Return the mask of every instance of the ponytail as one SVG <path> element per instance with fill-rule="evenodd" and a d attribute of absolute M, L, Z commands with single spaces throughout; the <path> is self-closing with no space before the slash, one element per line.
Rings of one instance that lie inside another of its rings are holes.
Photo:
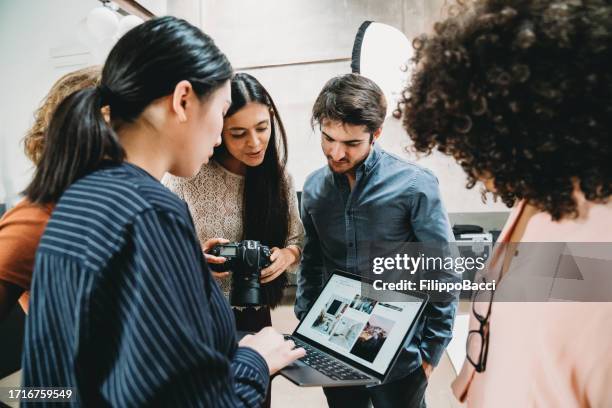
<path fill-rule="evenodd" d="M 126 155 L 114 131 L 104 118 L 101 110 L 103 106 L 109 106 L 113 123 L 134 123 L 150 103 L 164 96 L 171 95 L 178 83 L 188 79 L 199 98 L 205 98 L 231 78 L 234 72 L 225 55 L 218 49 L 213 40 L 196 27 L 183 20 L 170 16 L 165 16 L 147 21 L 133 28 L 120 38 L 109 54 L 104 65 L 99 87 L 79 90 L 67 97 L 54 112 L 46 134 L 45 146 L 33 180 L 25 191 L 26 197 L 35 203 L 44 204 L 57 202 L 66 189 L 78 179 L 100 168 L 103 163 L 118 164 L 124 160 Z"/>
<path fill-rule="evenodd" d="M 70 95 L 60 104 L 55 112 L 47 130 L 45 147 L 39 164 L 36 169 L 34 177 L 24 193 L 29 200 L 35 203 L 44 204 L 57 202 L 65 190 L 75 181 L 100 167 L 103 161 L 108 161 L 112 163 L 119 163 L 123 161 L 125 153 L 119 142 L 115 133 L 104 118 L 101 110 L 104 104 L 104 92 L 101 87 L 82 89 Z"/>

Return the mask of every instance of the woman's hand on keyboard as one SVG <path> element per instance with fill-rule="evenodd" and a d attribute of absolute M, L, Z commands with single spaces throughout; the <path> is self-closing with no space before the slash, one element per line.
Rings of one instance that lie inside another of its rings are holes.
<path fill-rule="evenodd" d="M 290 340 L 285 340 L 283 336 L 271 327 L 266 327 L 254 335 L 247 335 L 240 341 L 239 346 L 252 348 L 260 354 L 264 359 L 269 367 L 270 375 L 274 374 L 281 369 L 298 359 L 303 357 L 306 353 L 303 348 L 295 348 L 294 342 Z"/>

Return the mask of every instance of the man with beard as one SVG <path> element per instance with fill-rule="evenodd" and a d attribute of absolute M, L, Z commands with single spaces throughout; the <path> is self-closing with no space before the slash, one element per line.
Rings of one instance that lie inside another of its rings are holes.
<path fill-rule="evenodd" d="M 428 170 L 390 154 L 381 149 L 376 142 L 380 138 L 387 108 L 383 91 L 372 81 L 355 73 L 332 78 L 324 87 L 313 106 L 312 125 L 320 129 L 322 150 L 329 164 L 312 173 L 304 184 L 302 200 L 302 219 L 305 230 L 305 241 L 295 309 L 298 318 L 302 318 L 313 303 L 333 269 L 340 269 L 357 274 L 365 274 L 369 264 L 367 242 L 432 242 L 447 243 L 454 240 L 446 212 L 442 203 L 436 177 Z M 377 408 L 388 407 L 424 407 L 427 378 L 438 363 L 450 339 L 457 302 L 429 302 L 411 341 L 407 343 L 387 383 L 373 387 L 339 387 L 323 388 L 330 407 L 368 407 L 370 402 Z"/>

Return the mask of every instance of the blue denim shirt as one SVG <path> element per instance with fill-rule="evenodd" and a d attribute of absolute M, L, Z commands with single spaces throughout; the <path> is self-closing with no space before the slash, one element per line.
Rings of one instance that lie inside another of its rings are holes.
<path fill-rule="evenodd" d="M 302 198 L 302 220 L 305 230 L 305 243 L 299 276 L 295 313 L 301 319 L 314 302 L 324 283 L 335 268 L 358 274 L 363 263 L 370 264 L 362 242 L 437 242 L 446 243 L 454 240 L 447 214 L 441 200 L 437 179 L 430 171 L 386 152 L 375 145 L 368 157 L 356 170 L 356 181 L 352 190 L 345 175 L 334 174 L 327 165 L 310 174 L 305 183 Z M 448 303 L 431 302 L 427 305 L 414 336 L 400 357 L 392 373 L 392 378 L 407 375 L 422 364 L 424 360 L 436 366 L 452 336 L 452 330 L 457 301 Z"/>

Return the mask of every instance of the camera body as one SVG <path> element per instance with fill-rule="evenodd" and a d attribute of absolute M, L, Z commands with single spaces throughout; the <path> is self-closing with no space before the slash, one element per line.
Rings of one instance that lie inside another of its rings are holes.
<path fill-rule="evenodd" d="M 256 306 L 262 304 L 260 277 L 262 269 L 270 265 L 270 257 L 271 253 L 269 247 L 262 245 L 259 241 L 249 240 L 245 240 L 240 242 L 234 242 L 215 246 L 209 253 L 212 255 L 226 258 L 226 262 L 222 264 L 208 264 L 212 271 L 219 272 L 232 271 L 232 278 L 230 294 L 230 304 L 237 306 Z"/>

